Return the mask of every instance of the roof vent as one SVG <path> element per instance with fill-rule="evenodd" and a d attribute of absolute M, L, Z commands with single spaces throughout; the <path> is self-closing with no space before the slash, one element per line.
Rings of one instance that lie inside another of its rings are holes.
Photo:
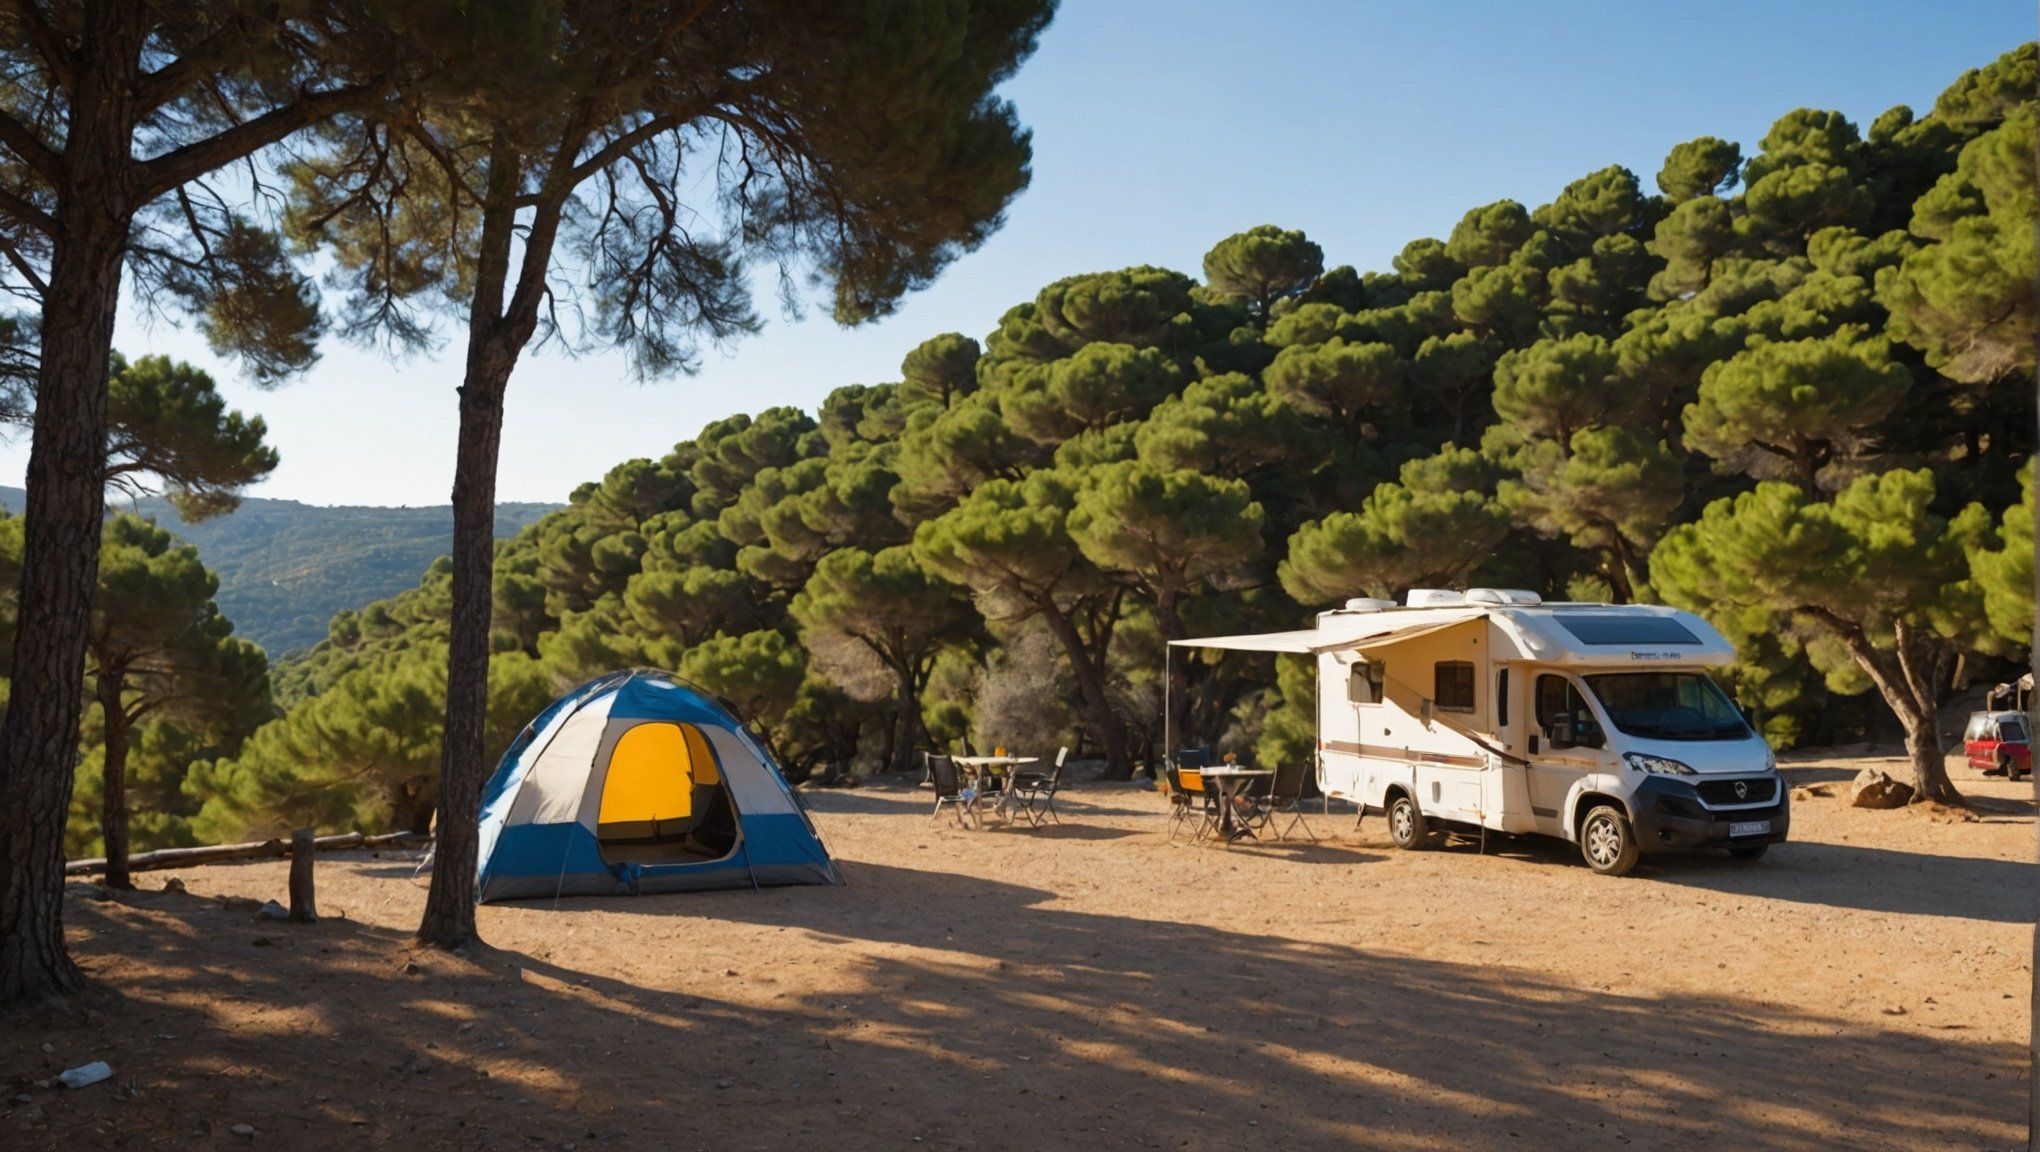
<path fill-rule="evenodd" d="M 1345 602 L 1341 610 L 1349 612 L 1374 612 L 1397 607 L 1393 600 L 1363 597 L 1350 599 Z"/>
<path fill-rule="evenodd" d="M 1456 606 L 1466 603 L 1466 597 L 1459 592 L 1442 589 L 1411 589 L 1407 595 L 1407 606 L 1412 607 Z"/>
<path fill-rule="evenodd" d="M 1498 605 L 1534 606 L 1542 603 L 1541 597 L 1533 591 L 1518 589 L 1473 588 L 1466 592 L 1464 598 L 1467 603 Z"/>

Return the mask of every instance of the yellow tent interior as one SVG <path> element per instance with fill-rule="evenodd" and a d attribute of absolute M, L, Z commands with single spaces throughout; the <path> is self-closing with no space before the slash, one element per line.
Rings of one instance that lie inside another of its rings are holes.
<path fill-rule="evenodd" d="M 724 855 L 734 844 L 735 821 L 730 818 L 715 754 L 700 731 L 692 725 L 653 721 L 638 724 L 622 734 L 610 755 L 598 816 L 598 838 L 602 843 L 670 844 L 688 855 Z"/>

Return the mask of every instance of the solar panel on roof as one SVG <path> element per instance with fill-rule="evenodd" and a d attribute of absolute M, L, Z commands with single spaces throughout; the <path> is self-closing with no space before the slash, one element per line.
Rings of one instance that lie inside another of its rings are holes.
<path fill-rule="evenodd" d="M 1643 644 L 1667 644 L 1698 645 L 1703 642 L 1677 619 L 1665 616 L 1598 614 L 1573 614 L 1553 615 L 1554 620 L 1583 644 L 1613 646 Z"/>

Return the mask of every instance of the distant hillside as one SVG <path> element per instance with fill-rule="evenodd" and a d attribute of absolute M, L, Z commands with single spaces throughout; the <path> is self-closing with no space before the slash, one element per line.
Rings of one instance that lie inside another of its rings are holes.
<path fill-rule="evenodd" d="M 433 560 L 449 552 L 452 527 L 451 506 L 418 507 L 314 506 L 294 501 L 250 498 L 235 513 L 196 525 L 184 524 L 166 500 L 146 497 L 137 509 L 197 547 L 205 563 L 221 577 L 220 607 L 235 624 L 237 634 L 257 642 L 275 657 L 326 638 L 329 619 L 340 609 L 361 606 L 413 586 Z M 558 505 L 510 502 L 499 506 L 495 532 L 505 539 Z M 0 486 L 0 505 L 17 512 L 23 507 L 23 489 Z"/>

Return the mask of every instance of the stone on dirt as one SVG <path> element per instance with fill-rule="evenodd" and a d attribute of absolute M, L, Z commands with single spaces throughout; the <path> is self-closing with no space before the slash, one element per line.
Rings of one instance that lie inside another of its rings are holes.
<path fill-rule="evenodd" d="M 1852 780 L 1850 802 L 1856 808 L 1883 809 L 1901 808 L 1915 795 L 1912 786 L 1879 769 L 1865 768 Z"/>
<path fill-rule="evenodd" d="M 104 1061 L 94 1061 L 87 1064 L 67 1070 L 60 1074 L 59 1079 L 67 1088 L 78 1089 L 110 1079 L 112 1075 L 111 1067 Z"/>

